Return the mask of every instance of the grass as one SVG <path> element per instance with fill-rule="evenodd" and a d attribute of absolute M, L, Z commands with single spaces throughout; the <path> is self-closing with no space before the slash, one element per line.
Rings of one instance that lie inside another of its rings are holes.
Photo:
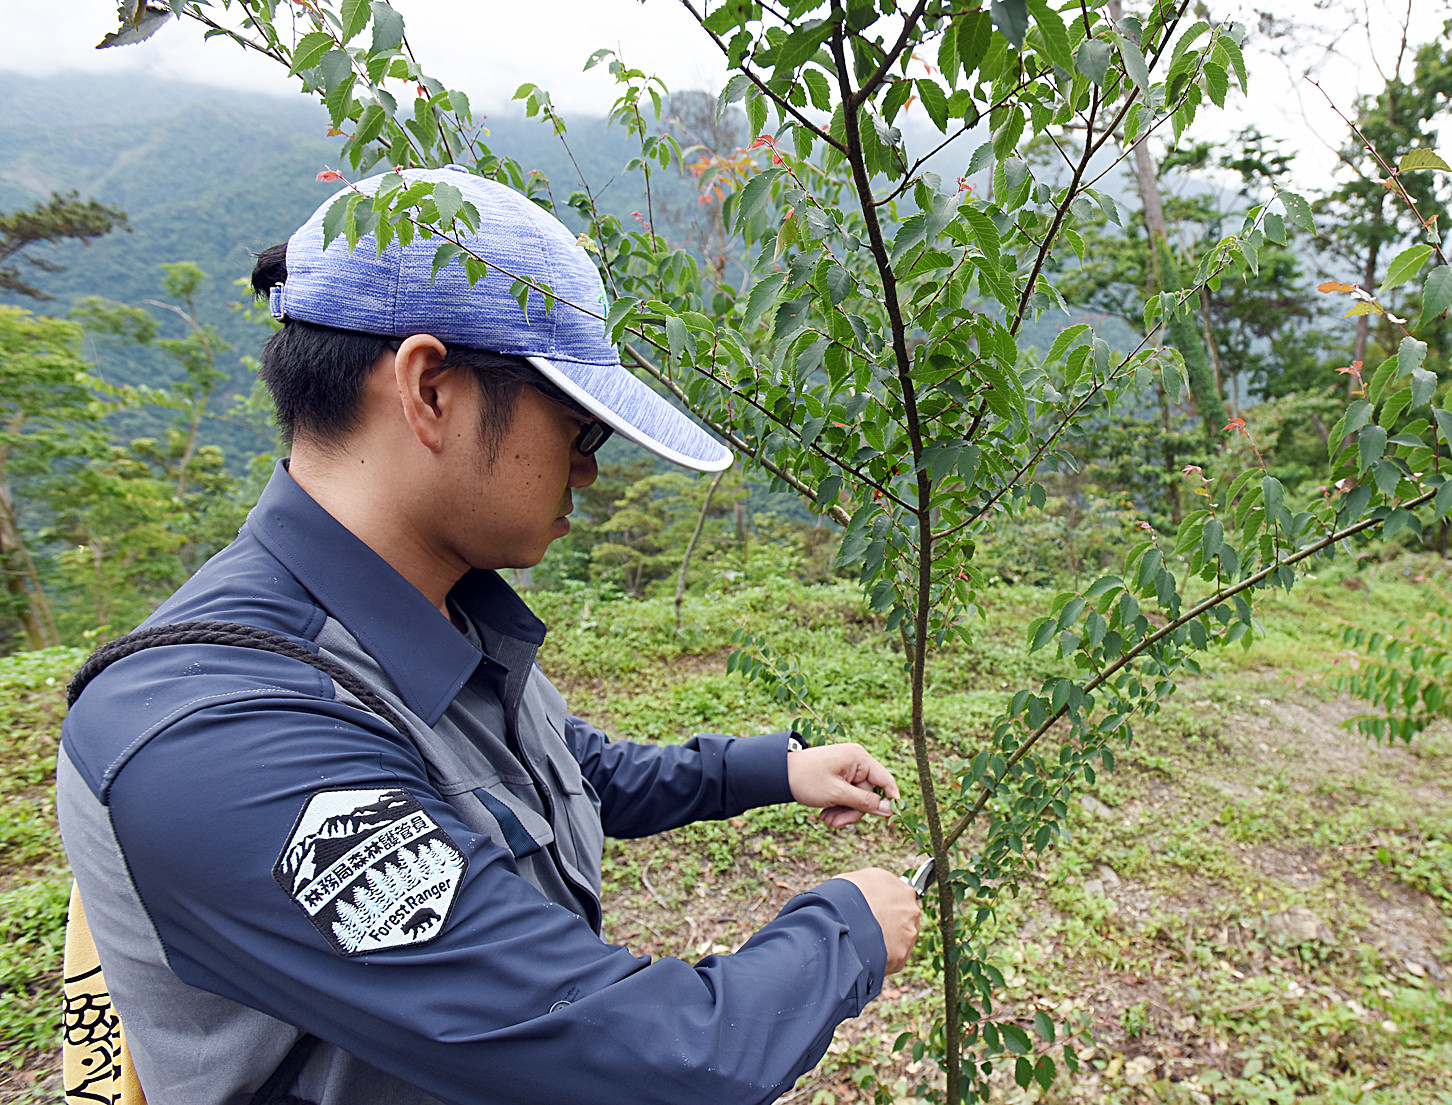
<path fill-rule="evenodd" d="M 1085 1032 L 1082 1072 L 1043 1089 L 1019 1090 L 1006 1064 L 992 1074 L 997 1102 L 1231 1105 L 1289 1102 L 1452 1105 L 1452 786 L 1452 730 L 1438 726 L 1411 747 L 1377 748 L 1337 728 L 1357 707 L 1333 693 L 1340 620 L 1379 625 L 1418 608 L 1415 561 L 1364 579 L 1331 566 L 1260 612 L 1268 633 L 1253 649 L 1219 653 L 1116 753 L 1118 767 L 1071 807 L 1068 836 L 1043 857 L 1016 898 L 1007 897 L 982 932 L 1005 975 L 994 1001 L 996 1015 L 1030 1027 L 1035 1012 Z M 848 585 L 804 587 L 780 581 L 689 599 L 679 635 L 670 600 L 603 600 L 589 592 L 537 594 L 530 599 L 552 630 L 540 659 L 576 710 L 615 733 L 672 742 L 697 731 L 760 732 L 782 727 L 790 713 L 761 686 L 724 672 L 733 631 L 750 627 L 801 666 L 819 711 L 829 711 L 909 782 L 904 658 Z M 642 841 L 609 843 L 604 863 L 608 937 L 643 953 L 691 958 L 735 948 L 797 892 L 835 873 L 875 862 L 905 871 L 914 846 L 894 824 L 831 834 L 800 809 L 772 808 Z M 15 1071 L 0 1091 L 36 1095 L 54 1065 L 57 963 L 66 878 L 55 842 L 48 789 L 63 684 L 80 655 L 55 652 L 0 659 L 5 718 L 0 730 L 0 925 L 6 936 L 0 952 L 0 1063 Z M 865 1016 L 842 1027 L 823 1062 L 788 1095 L 791 1102 L 825 1105 L 885 1098 L 910 1103 L 939 1083 L 931 1062 L 898 1036 L 930 1031 L 934 987 L 928 938 Z M 1030 587 L 998 588 L 972 645 L 956 645 L 937 658 L 930 680 L 929 717 L 946 762 L 975 747 L 1009 694 L 1041 677 L 1054 662 L 1024 655 L 1024 627 L 1051 596 Z"/>

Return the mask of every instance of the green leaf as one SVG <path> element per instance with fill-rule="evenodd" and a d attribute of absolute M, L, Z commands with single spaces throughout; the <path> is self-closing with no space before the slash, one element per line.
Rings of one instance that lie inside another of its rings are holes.
<path fill-rule="evenodd" d="M 1447 517 L 1452 511 L 1452 479 L 1450 479 L 1440 487 L 1434 500 L 1434 513 L 1439 520 Z"/>
<path fill-rule="evenodd" d="M 447 229 L 463 205 L 463 197 L 459 188 L 445 182 L 440 182 L 435 184 L 432 195 L 439 217 L 439 224 L 441 228 Z"/>
<path fill-rule="evenodd" d="M 948 118 L 948 106 L 947 95 L 937 83 L 928 79 L 917 79 L 915 83 L 922 103 L 929 117 L 940 132 L 946 131 Z"/>
<path fill-rule="evenodd" d="M 1229 79 L 1227 71 L 1221 66 L 1211 63 L 1206 63 L 1203 70 L 1206 92 L 1215 106 L 1223 108 L 1229 85 Z"/>
<path fill-rule="evenodd" d="M 1413 149 L 1404 154 L 1398 165 L 1398 172 L 1404 172 L 1427 169 L 1449 170 L 1448 163 L 1434 151 L 1427 149 Z"/>
<path fill-rule="evenodd" d="M 621 333 L 628 324 L 640 302 L 637 298 L 630 296 L 622 296 L 612 303 L 607 314 L 605 326 L 608 339 L 612 344 L 621 341 Z"/>
<path fill-rule="evenodd" d="M 1033 1063 L 1028 1057 L 1020 1056 L 1015 1061 L 1015 1070 L 1014 1075 L 1017 1085 L 1021 1088 L 1027 1090 L 1033 1081 Z"/>
<path fill-rule="evenodd" d="M 1048 1091 L 1055 1079 L 1057 1073 L 1055 1064 L 1052 1058 L 1046 1054 L 1039 1057 L 1034 1067 L 1034 1077 L 1042 1090 Z M 1070 1049 L 1066 1048 L 1066 1053 Z"/>
<path fill-rule="evenodd" d="M 1423 285 L 1423 302 L 1421 315 L 1414 329 L 1419 330 L 1442 315 L 1452 303 L 1452 267 L 1440 265 L 1430 271 Z"/>
<path fill-rule="evenodd" d="M 293 63 L 289 71 L 292 76 L 316 67 L 324 55 L 334 47 L 334 39 L 329 33 L 321 31 L 307 33 L 298 43 L 293 54 Z"/>
<path fill-rule="evenodd" d="M 1359 471 L 1364 471 L 1375 461 L 1383 456 L 1388 434 L 1384 428 L 1375 424 L 1368 424 L 1358 432 Z"/>
<path fill-rule="evenodd" d="M 665 327 L 672 361 L 680 362 L 687 353 L 694 355 L 694 341 L 688 331 L 683 320 L 676 316 L 672 315 L 665 318 Z"/>
<path fill-rule="evenodd" d="M 1287 218 L 1293 226 L 1309 233 L 1315 234 L 1315 225 L 1310 206 L 1305 199 L 1298 194 L 1282 190 L 1279 194 Z"/>
<path fill-rule="evenodd" d="M 1075 56 L 1075 68 L 1097 85 L 1103 86 L 1113 52 L 1109 44 L 1098 39 L 1086 39 L 1080 46 Z"/>
<path fill-rule="evenodd" d="M 1055 338 L 1045 359 L 1046 364 L 1056 363 L 1079 337 L 1091 328 L 1087 324 L 1082 323 L 1065 328 Z"/>
<path fill-rule="evenodd" d="M 748 221 L 765 206 L 770 196 L 770 188 L 780 170 L 773 166 L 762 170 L 750 179 L 742 190 L 735 209 L 735 230 L 739 233 Z"/>
<path fill-rule="evenodd" d="M 970 78 L 986 55 L 992 40 L 993 21 L 987 12 L 973 11 L 957 17 L 954 23 L 958 61 L 964 73 Z"/>
<path fill-rule="evenodd" d="M 435 252 L 432 264 L 431 281 L 443 267 L 449 263 L 457 256 L 463 252 L 460 246 L 452 242 L 445 241 L 440 244 Z"/>
<path fill-rule="evenodd" d="M 386 114 L 383 108 L 377 103 L 367 105 L 358 121 L 354 137 L 355 142 L 361 144 L 369 142 L 376 138 L 382 131 L 386 118 Z"/>
<path fill-rule="evenodd" d="M 1445 448 L 1452 448 L 1452 412 L 1434 407 L 1433 414 Z"/>
<path fill-rule="evenodd" d="M 1422 366 L 1428 349 L 1427 343 L 1412 337 L 1404 337 L 1398 347 L 1396 379 L 1409 375 Z"/>
<path fill-rule="evenodd" d="M 1009 1023 L 1003 1023 L 998 1026 L 1005 1046 L 1007 1050 L 1017 1055 L 1028 1055 L 1033 1049 L 1032 1042 L 1022 1028 L 1015 1024 Z"/>
<path fill-rule="evenodd" d="M 322 226 L 325 246 L 336 238 L 345 233 L 351 210 L 360 198 L 356 193 L 345 191 L 330 206 L 324 217 Z"/>
<path fill-rule="evenodd" d="M 358 34 L 368 22 L 371 14 L 368 0 L 343 0 L 340 11 L 343 26 L 342 31 L 342 40 L 345 44 Z"/>
<path fill-rule="evenodd" d="M 1403 250 L 1390 264 L 1387 274 L 1378 290 L 1379 295 L 1397 287 L 1411 279 L 1420 269 L 1428 256 L 1434 252 L 1434 246 L 1423 244 L 1419 244 Z"/>
<path fill-rule="evenodd" d="M 805 85 L 814 108 L 823 111 L 827 110 L 831 105 L 831 95 L 829 83 L 824 73 L 815 68 L 803 69 L 801 76 Z"/>
<path fill-rule="evenodd" d="M 373 15 L 373 34 L 371 48 L 372 54 L 389 53 L 398 50 L 402 43 L 404 32 L 404 18 L 384 0 L 372 0 L 371 8 Z"/>
<path fill-rule="evenodd" d="M 1055 1030 L 1052 1019 L 1044 1012 L 1040 1011 L 1035 1014 L 1034 1022 L 1037 1033 L 1045 1042 L 1052 1044 L 1055 1040 Z"/>
<path fill-rule="evenodd" d="M 989 8 L 996 27 L 1015 48 L 1021 47 L 1027 29 L 1028 19 L 1027 9 L 1025 0 L 992 0 Z"/>
<path fill-rule="evenodd" d="M 1125 36 L 1116 35 L 1116 42 L 1127 73 L 1136 86 L 1143 91 L 1148 91 L 1150 84 L 1150 76 L 1143 53 L 1138 45 Z"/>
<path fill-rule="evenodd" d="M 1054 66 L 1072 72 L 1073 66 L 1069 37 L 1063 21 L 1057 12 L 1052 9 L 1046 0 L 1028 0 L 1027 6 L 1044 41 L 1045 50 Z"/>
<path fill-rule="evenodd" d="M 1437 376 L 1433 373 L 1424 369 L 1419 368 L 1412 371 L 1411 400 L 1407 409 L 1414 410 L 1430 402 L 1435 394 L 1438 384 Z"/>
<path fill-rule="evenodd" d="M 787 277 L 787 272 L 773 274 L 758 282 L 752 289 L 748 297 L 746 312 L 743 321 L 743 328 L 749 328 L 762 316 L 775 301 L 777 295 Z"/>

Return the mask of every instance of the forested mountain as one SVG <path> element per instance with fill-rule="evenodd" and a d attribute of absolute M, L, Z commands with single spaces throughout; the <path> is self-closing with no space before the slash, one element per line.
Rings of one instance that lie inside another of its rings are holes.
<path fill-rule="evenodd" d="M 26 208 L 56 192 L 74 191 L 125 211 L 131 228 L 84 246 L 68 243 L 32 250 L 32 254 L 65 267 L 55 275 L 22 263 L 26 278 L 56 298 L 46 304 L 0 295 L 0 300 L 51 314 L 64 314 L 76 297 L 98 295 L 130 304 L 162 298 L 161 263 L 191 260 L 212 276 L 197 298 L 200 317 L 216 326 L 233 348 L 224 361 L 235 391 L 250 387 L 239 357 L 256 353 L 267 332 L 232 309 L 244 294 L 233 282 L 251 273 L 250 252 L 283 241 L 337 185 L 315 181 L 319 169 L 338 166 L 339 138 L 327 138 L 328 121 L 323 108 L 301 96 L 252 95 L 203 86 L 138 77 L 63 76 L 45 79 L 0 72 L 0 212 Z M 576 176 L 562 147 L 548 129 L 513 107 L 485 121 L 491 143 L 560 182 L 562 202 Z M 159 383 L 179 377 L 177 366 L 162 354 L 143 348 L 102 348 L 90 345 L 101 373 L 114 383 Z M 577 128 L 588 135 L 573 151 L 596 186 L 612 177 L 628 156 L 626 142 L 595 120 L 583 120 Z M 607 194 L 608 205 L 629 211 L 638 197 Z M 164 317 L 165 332 L 181 333 L 181 321 Z"/>

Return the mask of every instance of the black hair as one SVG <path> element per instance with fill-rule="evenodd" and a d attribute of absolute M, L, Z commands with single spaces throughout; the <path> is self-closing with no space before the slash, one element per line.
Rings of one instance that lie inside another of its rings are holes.
<path fill-rule="evenodd" d="M 355 429 L 360 418 L 364 383 L 379 358 L 398 338 L 339 329 L 289 318 L 264 346 L 260 375 L 273 400 L 277 423 L 289 445 L 299 434 L 322 447 L 338 446 Z M 552 399 L 575 406 L 524 358 L 457 345 L 447 345 L 443 366 L 468 368 L 480 389 L 481 434 L 487 460 L 492 461 L 513 416 L 523 386 L 533 386 Z M 286 281 L 286 244 L 281 244 L 258 253 L 251 281 L 255 296 L 266 298 L 272 288 Z"/>

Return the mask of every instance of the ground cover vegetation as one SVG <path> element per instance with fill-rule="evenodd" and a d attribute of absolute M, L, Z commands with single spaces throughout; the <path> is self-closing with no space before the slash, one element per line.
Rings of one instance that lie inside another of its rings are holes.
<path fill-rule="evenodd" d="M 645 200 L 628 216 L 600 203 L 601 181 L 551 179 L 490 145 L 465 96 L 433 79 L 409 50 L 401 14 L 387 2 L 306 5 L 285 27 L 267 0 L 182 3 L 174 9 L 279 61 L 346 137 L 337 168 L 322 175 L 348 182 L 375 168 L 460 161 L 529 193 L 579 226 L 612 295 L 599 310 L 630 362 L 711 424 L 751 462 L 725 483 L 610 468 L 585 506 L 597 525 L 580 528 L 525 582 L 564 630 L 555 668 L 629 732 L 672 740 L 694 714 L 652 706 L 653 685 L 693 675 L 683 657 L 702 656 L 701 684 L 682 703 L 733 725 L 795 713 L 798 727 L 821 738 L 847 733 L 872 745 L 912 779 L 893 856 L 921 848 L 940 873 L 910 1010 L 856 1083 L 881 1097 L 1060 1099 L 1109 1090 L 1227 1100 L 1355 1099 L 1349 1080 L 1370 1062 L 1357 1094 L 1430 1089 L 1446 1066 L 1444 792 L 1420 766 L 1446 755 L 1435 728 L 1376 762 L 1432 810 L 1430 823 L 1372 785 L 1365 820 L 1333 818 L 1327 839 L 1289 858 L 1267 850 L 1325 814 L 1315 771 L 1345 704 L 1315 705 L 1319 689 L 1281 716 L 1244 661 L 1216 650 L 1256 641 L 1287 669 L 1310 673 L 1282 625 L 1320 642 L 1335 589 L 1288 597 L 1303 574 L 1369 576 L 1407 549 L 1444 551 L 1451 486 L 1445 324 L 1452 281 L 1436 232 L 1447 188 L 1433 136 L 1445 108 L 1445 35 L 1417 50 L 1404 43 L 1381 96 L 1349 106 L 1345 180 L 1318 198 L 1287 189 L 1284 155 L 1249 133 L 1223 166 L 1238 181 L 1232 201 L 1171 189 L 1211 153 L 1191 140 L 1199 116 L 1246 85 L 1247 30 L 1170 3 L 1126 15 L 1116 3 L 686 5 L 734 76 L 711 105 L 680 98 L 607 51 L 592 57 L 620 89 L 610 122 L 635 145 L 628 166 Z M 217 379 L 218 333 L 196 308 L 197 266 L 166 269 L 166 300 L 135 306 L 91 301 L 60 321 L 18 311 L 4 317 L 45 337 L 3 344 L 4 381 L 47 369 L 72 388 L 69 408 L 15 385 L 10 493 L 31 506 L 6 543 L 16 644 L 99 638 L 122 629 L 219 545 L 252 489 L 199 435 Z M 1446 716 L 1446 628 L 1426 601 L 1363 607 L 1348 615 L 1335 675 L 1392 714 L 1364 727 L 1404 738 Z M 528 310 L 558 310 L 552 290 L 487 270 L 459 240 L 473 211 L 447 185 L 407 185 L 400 177 L 332 208 L 328 229 L 352 244 L 371 230 L 383 242 L 432 235 L 440 263 L 507 280 Z M 679 926 L 651 910 L 731 859 L 730 837 L 716 827 L 620 860 L 639 922 L 631 943 L 681 953 Z M 1329 919 L 1303 891 L 1352 870 L 1315 857 L 1341 828 L 1362 833 L 1354 878 L 1409 889 L 1398 907 L 1423 920 L 1401 968 L 1369 933 L 1370 906 L 1339 897 Z M 159 311 L 187 324 L 162 348 L 186 373 L 171 394 L 104 383 L 81 360 L 76 325 L 113 341 L 160 345 L 147 318 Z M 170 421 L 164 439 L 108 440 L 106 413 L 159 404 Z M 581 144 L 539 84 L 517 96 L 568 156 Z M 1336 1059 L 1282 1051 L 1285 1042 L 1332 1034 L 1303 1020 L 1308 1007 L 1345 1028 Z M 163 23 L 158 9 L 122 4 L 122 38 L 142 38 Z M 595 647 L 593 664 L 574 665 L 569 642 L 602 629 L 632 657 Z M 1417 1018 L 1416 1059 L 1385 1059 L 1388 1039 Z M 830 869 L 833 845 L 771 842 L 770 856 L 811 854 Z M 853 1060 L 831 1062 L 811 1091 L 835 1097 Z M 47 890 L 8 907 L 43 927 Z M 1323 743 L 1245 738 L 1298 725 Z M 691 625 L 695 595 L 713 595 L 710 626 Z M 1224 757 L 1223 789 L 1189 767 Z M 1173 953 L 1197 980 L 1165 989 Z M 840 624 L 854 656 L 823 660 Z M 1137 204 L 1107 183 L 1132 166 Z M 1318 292 L 1305 273 L 1343 251 Z M 1339 329 L 1324 316 L 1331 296 L 1352 320 Z M 1098 976 L 1100 954 L 1124 974 L 1112 987 Z M 658 653 L 674 673 L 637 678 Z"/>
<path fill-rule="evenodd" d="M 1422 605 L 1427 558 L 1399 558 L 1370 571 L 1335 565 L 1279 603 L 1258 649 L 1220 654 L 1117 754 L 1116 767 L 1070 805 L 1067 836 L 1045 855 L 1017 896 L 1003 902 L 986 936 L 1005 979 L 995 990 L 996 1017 L 1033 1035 L 1039 1012 L 1088 1035 L 1078 1077 L 1021 1091 L 1008 1065 L 989 1078 L 995 1100 L 1054 1102 L 1442 1103 L 1452 1058 L 1452 1001 L 1449 997 L 1452 819 L 1452 728 L 1442 721 L 1410 744 L 1365 742 L 1340 727 L 1361 705 L 1338 694 L 1333 678 L 1346 661 L 1339 624 L 1388 630 Z M 687 595 L 678 633 L 670 594 L 642 600 L 594 588 L 537 592 L 533 600 L 552 627 L 542 661 L 573 703 L 613 732 L 673 743 L 697 731 L 764 731 L 782 724 L 783 705 L 765 685 L 727 673 L 734 629 L 747 627 L 796 659 L 816 701 L 906 778 L 913 770 L 904 739 L 911 717 L 900 697 L 903 652 L 874 646 L 883 625 L 850 582 L 809 585 L 761 566 L 750 580 Z M 647 954 L 694 958 L 736 947 L 795 892 L 838 870 L 873 862 L 907 869 L 918 845 L 900 822 L 848 834 L 826 833 L 806 814 L 773 808 L 643 841 L 611 842 L 604 869 L 608 937 Z M 51 819 L 50 778 L 66 683 L 83 651 L 58 648 L 0 658 L 4 739 L 0 821 L 3 1017 L 0 1023 L 0 1099 L 54 1101 L 61 934 L 69 883 Z M 935 972 L 921 955 L 862 1020 L 844 1027 L 825 1061 L 786 1098 L 797 1105 L 847 1105 L 883 1093 L 909 1103 L 942 1083 L 930 1058 L 895 1045 L 902 1032 L 926 1033 L 934 1015 Z M 953 754 L 990 734 L 1006 688 L 1053 673 L 1059 662 L 1024 652 L 1017 628 L 1053 592 L 1017 583 L 991 589 L 992 626 L 937 667 L 929 695 L 945 742 L 935 768 L 949 786 Z"/>

